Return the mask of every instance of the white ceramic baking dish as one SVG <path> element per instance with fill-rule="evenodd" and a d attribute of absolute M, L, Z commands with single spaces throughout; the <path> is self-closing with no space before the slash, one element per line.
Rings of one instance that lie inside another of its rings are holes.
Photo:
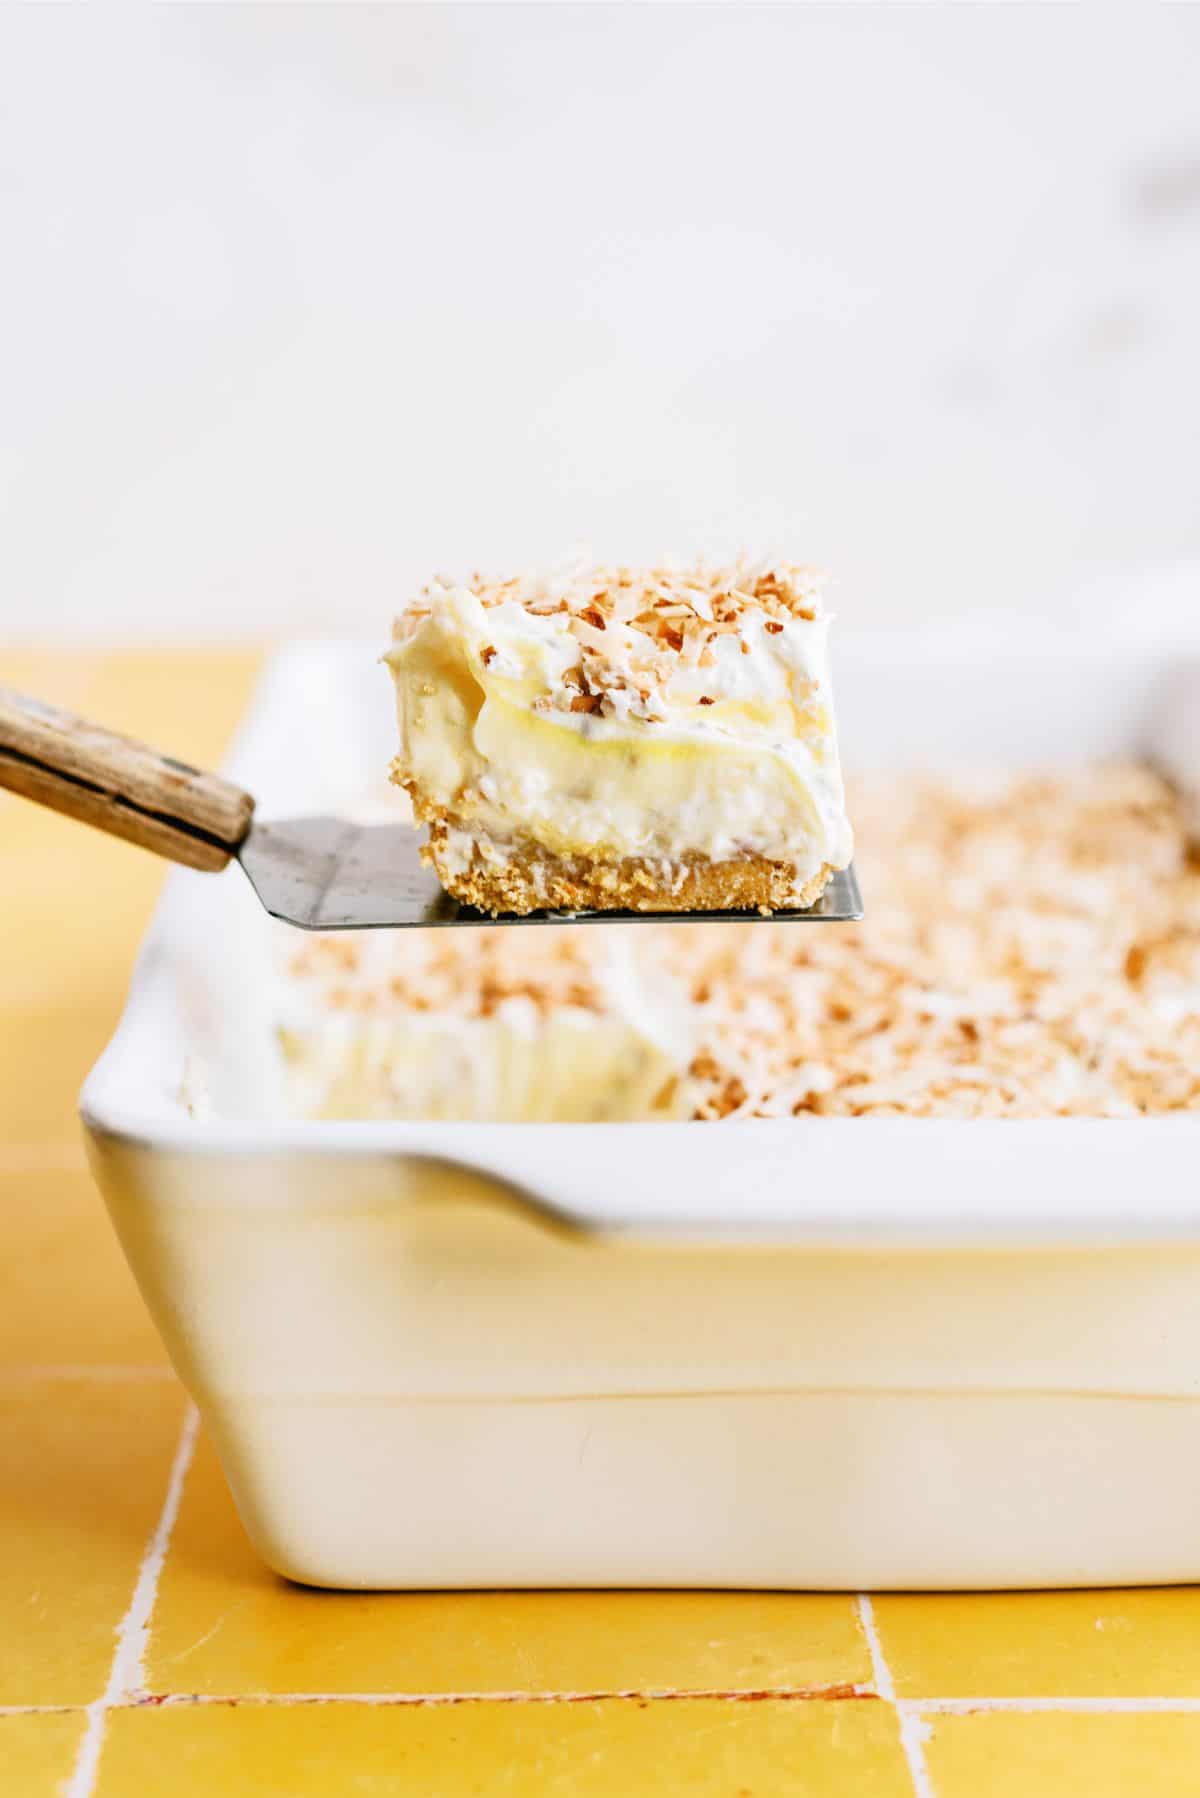
<path fill-rule="evenodd" d="M 959 1587 L 1183 1581 L 1200 1577 L 1200 1120 L 995 1122 L 822 1119 L 721 1124 L 504 1125 L 298 1122 L 281 1117 L 262 1064 L 264 923 L 237 871 L 219 877 L 172 874 L 115 1037 L 88 1080 L 81 1103 L 92 1162 L 133 1269 L 177 1367 L 213 1431 L 246 1526 L 268 1562 L 294 1579 L 345 1587 L 563 1586 Z M 857 761 L 1044 763 L 1154 747 L 1176 655 L 1156 648 L 1047 646 L 1034 665 L 1002 642 L 968 655 L 908 636 L 839 645 L 840 728 Z M 302 645 L 274 659 L 230 766 L 270 812 L 336 809 L 356 801 L 387 761 L 392 730 L 389 684 L 364 646 Z M 178 1095 L 198 1057 L 214 1087 L 217 1116 L 190 1117 Z"/>

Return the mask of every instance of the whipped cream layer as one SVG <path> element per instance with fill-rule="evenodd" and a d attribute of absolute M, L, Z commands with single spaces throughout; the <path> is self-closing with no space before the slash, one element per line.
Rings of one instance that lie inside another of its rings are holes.
<path fill-rule="evenodd" d="M 594 570 L 549 582 L 435 584 L 397 621 L 397 642 L 387 656 L 396 684 L 401 744 L 394 774 L 414 795 L 420 814 L 448 816 L 468 848 L 479 833 L 501 854 L 506 840 L 532 841 L 554 855 L 675 861 L 687 854 L 724 862 L 753 855 L 795 866 L 797 879 L 849 862 L 852 846 L 837 755 L 826 649 L 827 621 L 812 591 L 740 565 L 732 570 L 672 577 Z"/>

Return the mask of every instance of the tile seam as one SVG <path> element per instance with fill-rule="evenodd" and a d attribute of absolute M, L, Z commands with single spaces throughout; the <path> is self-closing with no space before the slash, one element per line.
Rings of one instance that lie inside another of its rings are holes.
<path fill-rule="evenodd" d="M 116 1631 L 116 1641 L 107 1681 L 102 1695 L 85 1709 L 86 1723 L 72 1775 L 64 1789 L 64 1798 L 91 1798 L 95 1790 L 108 1715 L 114 1709 L 134 1701 L 144 1690 L 144 1663 L 148 1632 L 162 1571 L 179 1508 L 186 1477 L 194 1452 L 199 1420 L 196 1408 L 188 1401 L 168 1476 L 162 1507 L 143 1554 L 128 1607 Z"/>
<path fill-rule="evenodd" d="M 896 1702 L 902 1712 L 939 1716 L 1014 1713 L 1133 1714 L 1200 1714 L 1200 1695 L 1178 1696 L 1067 1695 L 1048 1697 L 1027 1695 L 995 1697 L 938 1697 L 901 1699 Z"/>
<path fill-rule="evenodd" d="M 748 1688 L 686 1688 L 654 1687 L 541 1692 L 480 1690 L 454 1693 L 344 1692 L 148 1693 L 129 1701 L 147 1707 L 181 1708 L 229 1705 L 293 1706 L 339 1704 L 367 1707 L 433 1707 L 478 1704 L 580 1704 L 606 1702 L 673 1702 L 718 1701 L 732 1704 L 776 1701 L 783 1703 L 878 1702 L 879 1694 L 866 1687 L 837 1684 L 825 1686 Z"/>
<path fill-rule="evenodd" d="M 870 1594 L 860 1593 L 855 1600 L 859 1621 L 868 1645 L 875 1687 L 880 1698 L 892 1706 L 896 1716 L 900 1741 L 915 1798 L 936 1798 L 924 1751 L 924 1742 L 929 1730 L 920 1712 L 905 1705 L 897 1697 L 893 1675 L 884 1651 Z"/>
<path fill-rule="evenodd" d="M 775 1701 L 787 1703 L 876 1701 L 891 1702 L 901 1715 L 948 1716 L 983 1714 L 1200 1714 L 1200 1696 L 1137 1696 L 1106 1695 L 930 1697 L 887 1701 L 882 1693 L 864 1686 L 827 1687 L 729 1688 L 636 1688 L 570 1692 L 476 1691 L 457 1693 L 172 1693 L 126 1692 L 113 1699 L 106 1709 L 183 1708 L 228 1705 L 297 1706 L 314 1704 L 412 1707 L 472 1704 L 540 1704 L 648 1701 L 653 1702 L 719 1701 L 728 1703 Z M 68 1704 L 0 1704 L 0 1716 L 88 1715 L 94 1706 Z"/>
<path fill-rule="evenodd" d="M 86 1707 L 79 1705 L 31 1704 L 27 1705 L 11 1704 L 0 1704 L 0 1718 L 12 1716 L 43 1715 L 84 1715 Z"/>

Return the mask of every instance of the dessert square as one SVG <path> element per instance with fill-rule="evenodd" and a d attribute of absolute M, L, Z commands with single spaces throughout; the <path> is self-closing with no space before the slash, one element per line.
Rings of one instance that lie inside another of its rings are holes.
<path fill-rule="evenodd" d="M 836 741 L 818 576 L 793 564 L 744 561 L 722 567 L 636 569 L 592 566 L 498 582 L 435 580 L 399 615 L 388 660 L 396 685 L 401 747 L 390 771 L 430 830 L 427 857 L 450 894 L 490 913 L 622 908 L 661 912 L 745 908 L 766 911 L 810 905 L 852 853 Z"/>

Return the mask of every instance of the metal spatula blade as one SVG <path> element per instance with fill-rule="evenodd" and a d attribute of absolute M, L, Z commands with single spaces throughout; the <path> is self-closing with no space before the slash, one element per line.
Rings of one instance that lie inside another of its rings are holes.
<path fill-rule="evenodd" d="M 329 816 L 259 823 L 253 797 L 225 778 L 198 770 L 134 741 L 24 695 L 0 687 L 0 786 L 195 869 L 217 872 L 236 856 L 268 913 L 302 928 L 323 931 L 448 925 L 735 919 L 754 921 L 764 914 L 745 911 L 663 912 L 552 912 L 496 918 L 450 899 L 420 858 L 420 835 L 410 824 L 365 826 Z M 835 876 L 812 908 L 765 914 L 777 920 L 834 922 L 860 919 L 863 906 L 852 868 Z"/>
<path fill-rule="evenodd" d="M 264 908 L 272 915 L 304 929 L 326 931 L 349 929 L 508 924 L 534 925 L 582 922 L 754 920 L 762 914 L 745 911 L 664 912 L 630 911 L 545 912 L 497 918 L 451 899 L 419 857 L 420 834 L 408 825 L 359 825 L 329 816 L 253 824 L 237 855 Z M 811 909 L 772 912 L 769 918 L 784 921 L 841 922 L 861 919 L 864 910 L 853 867 L 836 874 Z"/>

